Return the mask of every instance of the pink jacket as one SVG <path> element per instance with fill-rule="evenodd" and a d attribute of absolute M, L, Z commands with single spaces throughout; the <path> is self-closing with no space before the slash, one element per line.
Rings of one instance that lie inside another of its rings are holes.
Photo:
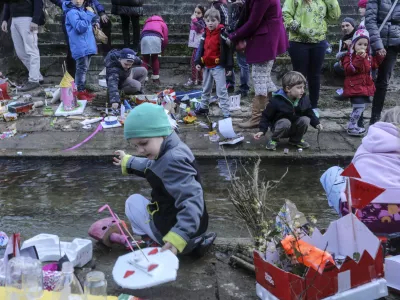
<path fill-rule="evenodd" d="M 353 163 L 360 174 L 363 180 L 370 183 L 386 189 L 386 191 L 376 198 L 372 203 L 400 204 L 400 129 L 390 123 L 378 122 L 369 127 L 367 136 L 363 138 L 362 143 L 358 149 L 353 159 Z"/>
<path fill-rule="evenodd" d="M 155 15 L 151 17 L 150 17 L 146 20 L 143 28 L 142 33 L 146 31 L 150 31 L 158 33 L 162 36 L 163 41 L 162 42 L 162 47 L 164 50 L 168 43 L 168 28 L 162 17 Z"/>

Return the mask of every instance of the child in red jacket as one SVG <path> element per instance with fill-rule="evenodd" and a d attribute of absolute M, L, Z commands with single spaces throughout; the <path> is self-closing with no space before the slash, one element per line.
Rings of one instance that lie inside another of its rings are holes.
<path fill-rule="evenodd" d="M 363 29 L 358 29 L 353 36 L 351 45 L 349 51 L 342 59 L 342 63 L 345 72 L 344 91 L 344 96 L 350 98 L 353 108 L 348 125 L 347 133 L 352 136 L 360 136 L 364 135 L 366 131 L 365 128 L 359 127 L 357 124 L 368 103 L 370 103 L 370 97 L 374 95 L 375 91 L 375 86 L 371 75 L 372 69 L 377 69 L 385 57 L 381 55 L 373 56 L 370 55 L 369 34 L 367 30 Z"/>

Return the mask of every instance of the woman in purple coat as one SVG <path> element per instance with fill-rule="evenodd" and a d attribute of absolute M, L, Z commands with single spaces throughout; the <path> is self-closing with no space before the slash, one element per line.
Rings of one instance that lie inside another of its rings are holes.
<path fill-rule="evenodd" d="M 265 108 L 271 93 L 277 90 L 271 78 L 271 72 L 274 61 L 277 56 L 285 52 L 288 47 L 288 41 L 283 23 L 281 7 L 279 0 L 246 0 L 245 7 L 237 30 L 228 36 L 235 43 L 246 41 L 246 47 L 245 51 L 247 63 L 252 64 L 252 77 L 255 91 L 255 95 L 252 106 L 252 117 L 246 122 L 238 125 L 242 128 L 254 128 L 258 127 L 262 112 Z"/>

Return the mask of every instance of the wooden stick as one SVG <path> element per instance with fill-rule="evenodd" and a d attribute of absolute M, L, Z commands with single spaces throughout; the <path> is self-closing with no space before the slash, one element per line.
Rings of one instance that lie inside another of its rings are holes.
<path fill-rule="evenodd" d="M 240 258 L 233 255 L 232 255 L 230 259 L 236 264 L 245 269 L 252 272 L 255 272 L 255 266 L 247 262 Z"/>
<path fill-rule="evenodd" d="M 233 254 L 236 256 L 234 257 L 237 257 L 253 265 L 253 261 L 252 258 L 249 257 L 245 255 L 238 253 Z"/>

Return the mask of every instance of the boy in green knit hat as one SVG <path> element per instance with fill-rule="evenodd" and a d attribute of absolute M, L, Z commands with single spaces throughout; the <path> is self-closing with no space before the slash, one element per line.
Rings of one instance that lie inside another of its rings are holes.
<path fill-rule="evenodd" d="M 180 139 L 171 126 L 169 119 L 163 107 L 155 104 L 145 103 L 137 107 L 129 114 L 124 123 L 124 136 L 132 146 L 136 148 L 138 154 L 145 157 L 138 157 L 125 154 L 122 150 L 115 151 L 118 156 L 114 158 L 114 164 L 121 166 L 123 175 L 134 174 L 146 178 L 152 188 L 152 197 L 150 201 L 141 195 L 135 193 L 126 200 L 125 211 L 135 234 L 141 235 L 144 240 L 150 239 L 163 246 L 163 250 L 171 250 L 174 254 L 181 253 L 185 254 L 193 252 L 199 255 L 203 255 L 216 238 L 216 233 L 206 233 L 208 226 L 208 215 L 203 195 L 203 191 L 194 156 L 189 148 Z"/>

